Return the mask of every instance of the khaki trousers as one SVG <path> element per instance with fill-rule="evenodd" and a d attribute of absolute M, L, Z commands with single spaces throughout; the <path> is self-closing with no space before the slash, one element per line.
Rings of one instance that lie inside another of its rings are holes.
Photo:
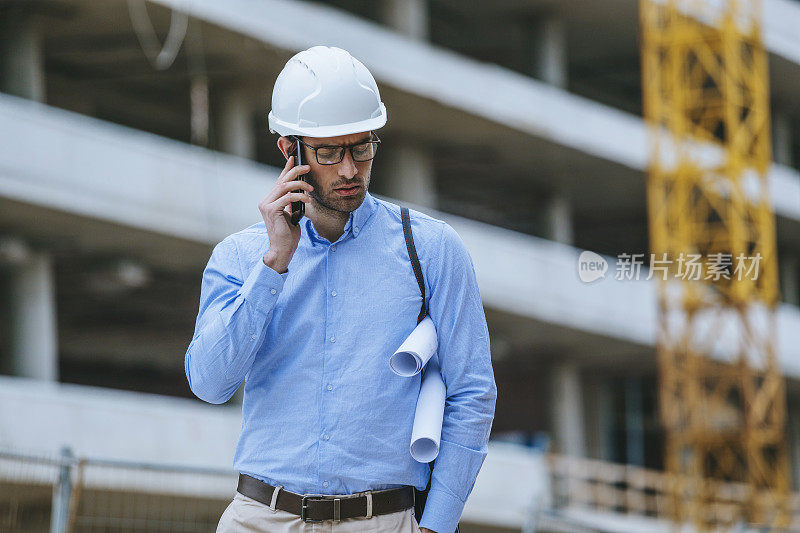
<path fill-rule="evenodd" d="M 304 523 L 299 516 L 278 509 L 272 510 L 269 506 L 241 494 L 237 491 L 232 501 L 221 516 L 216 533 L 420 533 L 415 517 L 413 508 L 390 514 L 374 516 L 370 518 L 362 517 L 344 519 L 335 525 L 332 520 L 315 523 Z"/>

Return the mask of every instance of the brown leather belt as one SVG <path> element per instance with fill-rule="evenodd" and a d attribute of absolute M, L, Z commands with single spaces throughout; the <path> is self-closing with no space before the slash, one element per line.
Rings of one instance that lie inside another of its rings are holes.
<path fill-rule="evenodd" d="M 264 504 L 299 516 L 305 522 L 320 522 L 326 520 L 340 521 L 347 518 L 368 517 L 399 512 L 414 506 L 414 489 L 410 486 L 345 496 L 325 495 L 302 495 L 280 488 L 273 503 L 273 496 L 277 488 L 246 474 L 239 473 L 237 492 Z"/>

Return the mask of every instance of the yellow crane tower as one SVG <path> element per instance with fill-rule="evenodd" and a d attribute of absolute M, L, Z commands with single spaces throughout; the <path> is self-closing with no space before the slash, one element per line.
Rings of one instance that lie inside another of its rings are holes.
<path fill-rule="evenodd" d="M 780 529 L 787 525 L 788 453 L 785 437 L 786 409 L 785 386 L 776 358 L 777 259 L 774 220 L 766 178 L 771 159 L 767 63 L 761 35 L 761 3 L 757 0 L 640 0 L 644 116 L 649 128 L 650 158 L 647 192 L 652 261 L 660 266 L 658 352 L 661 419 L 666 431 L 665 468 L 674 475 L 673 510 L 676 519 L 693 522 L 700 532 L 745 523 Z"/>

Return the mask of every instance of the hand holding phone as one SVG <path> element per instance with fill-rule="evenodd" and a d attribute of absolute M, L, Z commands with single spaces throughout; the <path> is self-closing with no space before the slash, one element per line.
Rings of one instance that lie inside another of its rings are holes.
<path fill-rule="evenodd" d="M 269 242 L 269 248 L 263 259 L 265 264 L 280 273 L 285 272 L 292 257 L 299 243 L 301 232 L 300 224 L 291 222 L 292 214 L 288 208 L 292 202 L 302 203 L 312 201 L 309 195 L 313 190 L 313 186 L 309 183 L 299 179 L 301 172 L 309 172 L 310 168 L 306 165 L 301 166 L 295 165 L 294 155 L 289 155 L 283 170 L 272 188 L 260 202 L 258 206 L 264 220 Z"/>

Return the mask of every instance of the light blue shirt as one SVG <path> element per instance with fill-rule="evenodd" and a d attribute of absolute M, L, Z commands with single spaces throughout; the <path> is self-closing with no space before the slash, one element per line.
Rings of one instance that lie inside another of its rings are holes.
<path fill-rule="evenodd" d="M 297 493 L 344 494 L 410 485 L 425 489 L 430 471 L 428 464 L 416 462 L 410 455 L 409 444 L 421 377 L 399 377 L 390 370 L 389 358 L 415 327 L 422 299 L 405 244 L 399 206 L 367 194 L 361 205 L 350 214 L 342 235 L 334 244 L 318 234 L 309 218 L 301 218 L 301 239 L 285 274 L 278 274 L 261 260 L 270 246 L 263 221 L 224 238 L 214 249 L 203 274 L 199 310 L 194 335 L 185 357 L 185 370 L 192 392 L 201 399 L 217 405 L 228 400 L 245 379 L 242 426 L 233 464 L 236 470 Z M 413 235 L 425 278 L 427 307 L 438 333 L 438 358 L 446 388 L 446 403 L 440 448 L 421 525 L 439 533 L 453 532 L 486 454 L 495 405 L 496 389 L 490 357 L 489 335 L 471 258 L 456 230 L 444 222 L 411 209 Z"/>

